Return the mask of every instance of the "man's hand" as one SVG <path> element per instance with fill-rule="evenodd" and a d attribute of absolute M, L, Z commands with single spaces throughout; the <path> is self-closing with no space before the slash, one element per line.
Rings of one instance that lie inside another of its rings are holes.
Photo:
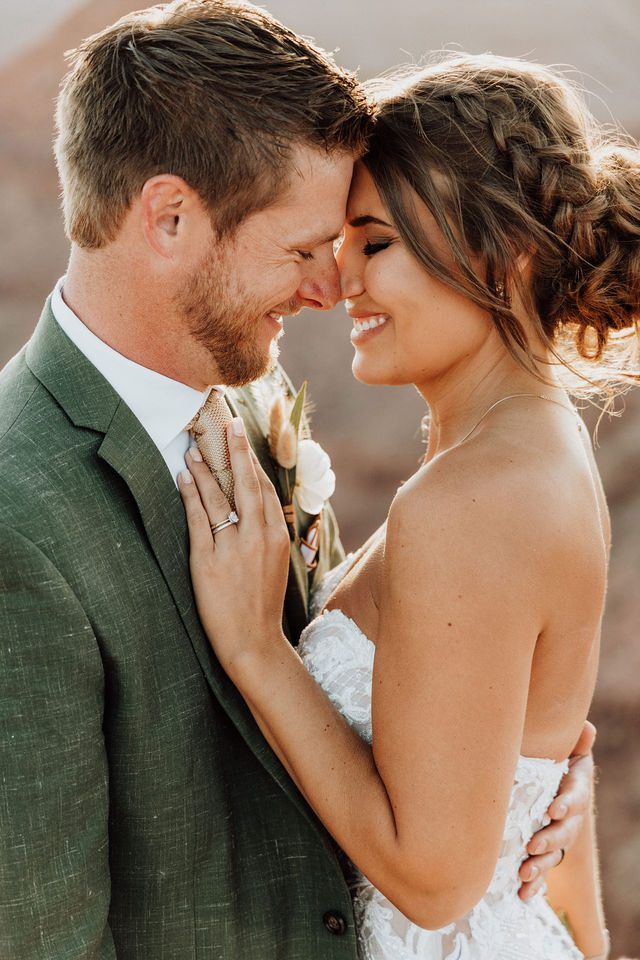
<path fill-rule="evenodd" d="M 522 884 L 519 893 L 521 899 L 526 900 L 535 895 L 544 883 L 548 872 L 560 863 L 566 851 L 572 847 L 583 825 L 590 808 L 594 766 L 592 752 L 597 729 L 587 720 L 569 759 L 569 771 L 562 780 L 559 792 L 547 811 L 552 822 L 533 836 L 527 848 L 530 855 L 522 864 L 519 874 Z"/>

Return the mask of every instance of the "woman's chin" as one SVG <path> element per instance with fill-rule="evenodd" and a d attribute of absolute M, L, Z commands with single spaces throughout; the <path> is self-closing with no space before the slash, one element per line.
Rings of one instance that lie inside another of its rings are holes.
<path fill-rule="evenodd" d="M 393 372 L 390 367 L 384 364 L 376 363 L 364 359 L 356 354 L 352 363 L 352 372 L 355 379 L 364 384 L 371 385 L 390 385 L 399 382 L 394 377 Z"/>

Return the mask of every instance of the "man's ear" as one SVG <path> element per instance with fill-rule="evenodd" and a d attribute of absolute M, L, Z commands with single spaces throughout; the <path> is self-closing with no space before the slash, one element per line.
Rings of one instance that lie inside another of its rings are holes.
<path fill-rule="evenodd" d="M 195 212 L 195 204 L 199 202 L 194 190 L 180 177 L 162 174 L 153 177 L 145 182 L 139 197 L 142 230 L 147 242 L 157 254 L 164 258 L 173 259 L 178 251 L 184 228 L 191 212 Z"/>

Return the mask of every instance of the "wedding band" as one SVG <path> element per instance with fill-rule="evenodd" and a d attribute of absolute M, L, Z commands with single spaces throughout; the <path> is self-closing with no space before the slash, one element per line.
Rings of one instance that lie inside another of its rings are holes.
<path fill-rule="evenodd" d="M 231 511 L 226 519 L 214 525 L 211 525 L 211 531 L 214 538 L 215 539 L 216 534 L 230 526 L 239 523 L 239 517 L 235 511 Z"/>

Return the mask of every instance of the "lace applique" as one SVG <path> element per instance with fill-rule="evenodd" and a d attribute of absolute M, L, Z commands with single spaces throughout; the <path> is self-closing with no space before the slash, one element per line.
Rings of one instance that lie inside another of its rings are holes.
<path fill-rule="evenodd" d="M 518 870 L 525 856 L 526 846 L 534 832 L 546 823 L 546 811 L 569 764 L 544 759 L 520 757 L 516 769 L 500 855 L 490 884 L 483 898 L 465 917 L 437 931 L 423 930 L 406 918 L 348 861 L 345 870 L 353 897 L 361 960 L 582 960 L 582 956 L 541 893 L 526 903 L 518 898 Z M 298 651 L 306 667 L 350 724 L 365 741 L 372 743 L 371 694 L 375 646 L 341 610 L 331 610 L 314 620 L 301 635 Z M 312 609 L 318 611 L 322 608 L 353 562 L 352 556 L 323 579 L 315 592 Z"/>
<path fill-rule="evenodd" d="M 364 635 L 351 629 L 354 624 L 339 610 L 327 612 L 315 621 L 313 630 L 306 629 L 301 636 L 298 651 L 311 675 L 324 690 L 337 708 L 361 737 L 370 744 L 372 740 L 371 721 L 371 691 L 373 664 L 375 649 Z"/>

